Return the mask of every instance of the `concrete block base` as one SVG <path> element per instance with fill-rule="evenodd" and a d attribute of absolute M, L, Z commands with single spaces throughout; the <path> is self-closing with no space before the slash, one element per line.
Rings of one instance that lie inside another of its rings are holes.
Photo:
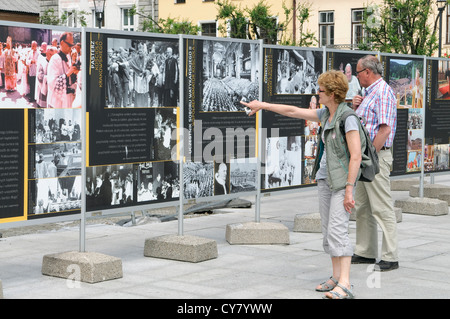
<path fill-rule="evenodd" d="M 419 185 L 420 183 L 420 178 L 407 178 L 403 179 L 393 179 L 390 181 L 391 191 L 410 191 L 410 187 L 414 185 Z M 426 180 L 425 182 L 424 180 L 424 185 L 427 184 Z"/>
<path fill-rule="evenodd" d="M 287 227 L 278 223 L 270 223 L 266 222 L 262 223 L 252 222 L 246 223 L 229 224 L 226 228 L 226 239 L 229 244 L 289 244 L 289 231 Z"/>
<path fill-rule="evenodd" d="M 320 214 L 318 213 L 314 213 L 310 214 L 299 214 L 295 216 L 294 222 L 294 226 L 293 231 L 296 232 L 304 232 L 321 233 L 321 221 Z"/>
<path fill-rule="evenodd" d="M 3 299 L 3 291 L 1 279 L 0 281 L 0 299 Z"/>
<path fill-rule="evenodd" d="M 438 199 L 439 199 L 440 196 L 450 195 L 450 186 L 437 184 L 427 184 L 429 185 L 424 185 L 423 190 L 423 197 Z M 419 197 L 420 187 L 420 185 L 414 185 L 410 187 L 409 196 L 412 197 Z"/>
<path fill-rule="evenodd" d="M 181 236 L 177 235 L 166 235 L 153 238 L 146 239 L 144 249 L 144 256 L 190 262 L 195 263 L 217 258 L 218 254 L 217 245 L 216 241 L 209 239 L 193 236 L 185 235 Z"/>
<path fill-rule="evenodd" d="M 42 274 L 45 275 L 63 278 L 68 278 L 79 281 L 89 283 L 95 283 L 115 279 L 122 278 L 123 276 L 121 259 L 94 252 L 83 252 L 72 251 L 47 255 L 43 256 Z"/>
<path fill-rule="evenodd" d="M 398 207 L 394 207 L 394 210 L 396 217 L 397 224 L 398 223 L 402 222 L 402 209 Z M 352 221 L 356 221 L 356 211 L 353 211 L 351 215 L 350 216 L 350 220 Z"/>
<path fill-rule="evenodd" d="M 448 202 L 437 199 L 431 198 L 425 198 L 411 197 L 406 199 L 396 200 L 394 204 L 395 207 L 401 208 L 403 213 L 408 213 L 433 216 L 446 215 L 448 214 Z"/>

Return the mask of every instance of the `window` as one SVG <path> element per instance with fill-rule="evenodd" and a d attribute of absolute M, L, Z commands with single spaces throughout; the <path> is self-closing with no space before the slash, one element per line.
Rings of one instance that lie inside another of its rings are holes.
<path fill-rule="evenodd" d="M 216 22 L 203 22 L 205 23 L 200 22 L 201 31 L 201 35 L 205 36 L 209 36 L 216 37 L 217 35 L 217 27 Z"/>
<path fill-rule="evenodd" d="M 186 3 L 186 0 L 174 0 L 174 3 L 177 4 Z"/>
<path fill-rule="evenodd" d="M 322 11 L 324 12 L 319 12 L 319 42 L 320 46 L 334 45 L 334 11 Z"/>
<path fill-rule="evenodd" d="M 363 23 L 364 11 L 364 9 L 353 9 L 352 12 L 352 29 L 351 42 L 353 45 L 357 45 L 363 42 L 364 42 L 365 35 Z"/>
<path fill-rule="evenodd" d="M 122 20 L 122 24 L 121 29 L 125 31 L 133 31 L 135 30 L 135 26 L 134 24 L 135 19 L 134 15 L 130 15 L 130 9 L 126 8 L 122 8 L 121 11 Z"/>
<path fill-rule="evenodd" d="M 66 26 L 71 27 L 77 27 L 77 15 L 76 10 L 72 10 L 68 11 L 69 10 L 64 10 L 62 15 L 66 17 Z"/>

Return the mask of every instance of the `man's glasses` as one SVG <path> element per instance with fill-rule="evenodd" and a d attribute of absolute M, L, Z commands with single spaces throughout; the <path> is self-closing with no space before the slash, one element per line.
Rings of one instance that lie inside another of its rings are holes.
<path fill-rule="evenodd" d="M 358 75 L 362 72 L 368 69 L 366 68 L 363 69 L 359 71 L 356 71 L 357 76 Z"/>
<path fill-rule="evenodd" d="M 73 47 L 74 45 L 75 44 L 65 41 L 67 40 L 61 40 L 64 42 L 70 47 Z"/>

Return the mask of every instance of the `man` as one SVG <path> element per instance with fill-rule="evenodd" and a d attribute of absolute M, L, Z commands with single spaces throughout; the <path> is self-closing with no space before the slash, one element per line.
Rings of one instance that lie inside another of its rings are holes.
<path fill-rule="evenodd" d="M 226 164 L 224 163 L 220 163 L 218 167 L 218 169 L 215 175 L 214 189 L 214 193 L 215 195 L 219 195 L 228 194 L 229 192 L 227 180 L 227 173 L 228 169 Z"/>
<path fill-rule="evenodd" d="M 166 56 L 164 74 L 164 106 L 177 106 L 177 102 L 178 86 L 177 87 L 178 79 L 178 62 L 173 56 L 173 49 L 169 46 L 166 51 Z"/>
<path fill-rule="evenodd" d="M 36 94 L 36 101 L 38 106 L 42 108 L 46 108 L 47 106 L 48 84 L 47 80 L 47 76 L 48 64 L 52 56 L 57 53 L 57 49 L 54 47 L 49 47 L 45 46 L 45 57 L 40 57 L 38 61 L 37 76 L 38 81 L 36 87 L 37 87 Z"/>
<path fill-rule="evenodd" d="M 36 41 L 32 41 L 31 46 L 31 51 L 29 52 L 26 60 L 26 64 L 28 68 L 27 79 L 30 86 L 29 101 L 31 102 L 35 102 L 36 79 L 37 69 L 37 64 L 40 53 L 37 49 L 37 43 Z"/>
<path fill-rule="evenodd" d="M 375 266 L 375 270 L 388 271 L 398 268 L 398 250 L 396 216 L 394 211 L 390 189 L 390 168 L 393 160 L 391 150 L 396 130 L 396 99 L 393 91 L 381 76 L 383 69 L 382 65 L 376 57 L 368 55 L 358 61 L 356 69 L 357 76 L 362 87 L 366 88 L 364 97 L 357 95 L 352 100 L 353 106 L 357 114 L 366 120 L 365 124 L 380 159 L 380 172 L 372 182 L 358 182 L 355 190 L 356 228 L 356 242 L 355 253 L 352 259 L 352 263 L 374 263 L 378 253 L 377 242 L 377 223 L 383 232 L 381 259 Z"/>
<path fill-rule="evenodd" d="M 348 63 L 345 67 L 345 74 L 347 78 L 349 86 L 349 90 L 347 91 L 346 100 L 352 100 L 352 99 L 355 95 L 360 94 L 359 92 L 361 88 L 358 80 L 357 77 L 352 74 L 352 67 L 350 63 Z"/>
<path fill-rule="evenodd" d="M 49 62 L 47 74 L 48 84 L 48 94 L 47 98 L 48 106 L 52 108 L 71 108 L 73 101 L 75 98 L 76 76 L 80 70 L 74 64 L 73 66 L 69 55 L 74 44 L 73 35 L 71 32 L 64 32 L 60 38 L 60 51 L 52 56 Z"/>

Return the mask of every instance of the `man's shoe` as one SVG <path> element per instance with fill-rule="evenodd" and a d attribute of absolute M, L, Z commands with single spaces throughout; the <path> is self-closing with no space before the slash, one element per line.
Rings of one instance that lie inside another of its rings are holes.
<path fill-rule="evenodd" d="M 376 260 L 374 259 L 376 258 L 366 258 L 355 254 L 352 256 L 351 263 L 354 264 L 374 264 Z"/>
<path fill-rule="evenodd" d="M 377 271 L 382 271 L 380 272 L 393 270 L 399 268 L 399 266 L 398 262 L 392 262 L 380 260 L 380 262 L 376 263 L 374 270 Z"/>

